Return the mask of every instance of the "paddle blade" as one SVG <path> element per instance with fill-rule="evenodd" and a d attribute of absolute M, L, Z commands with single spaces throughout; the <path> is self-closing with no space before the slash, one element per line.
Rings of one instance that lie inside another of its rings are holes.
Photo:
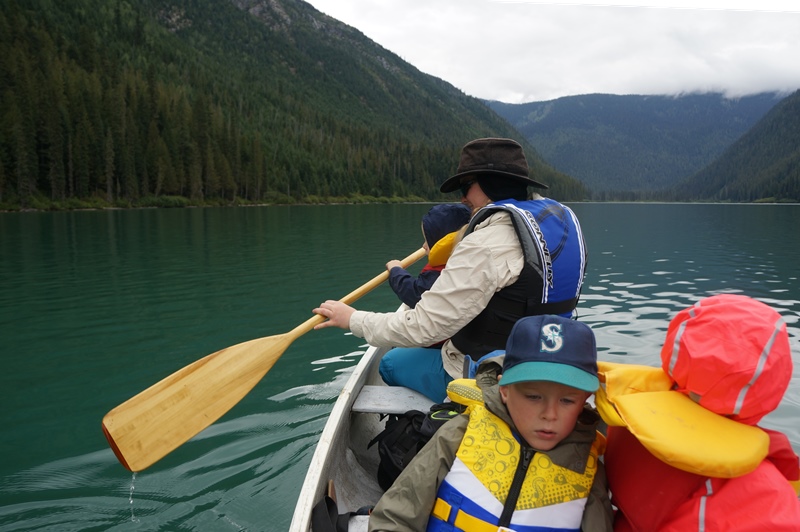
<path fill-rule="evenodd" d="M 285 334 L 256 339 L 223 349 L 191 364 L 176 372 L 113 409 L 103 418 L 102 429 L 120 463 L 130 471 L 140 471 L 148 467 L 213 423 L 243 398 L 264 376 L 293 341 L 311 330 L 326 319 L 319 315 L 315 315 Z M 350 304 L 388 279 L 388 272 L 384 271 L 340 300 Z M 401 261 L 405 269 L 425 255 L 425 249 L 419 249 Z"/>
<path fill-rule="evenodd" d="M 221 350 L 205 357 L 179 370 L 113 409 L 103 418 L 102 425 L 105 436 L 119 461 L 130 471 L 141 471 L 157 461 L 213 423 L 236 404 L 261 380 L 296 337 L 290 333 L 247 341 Z"/>

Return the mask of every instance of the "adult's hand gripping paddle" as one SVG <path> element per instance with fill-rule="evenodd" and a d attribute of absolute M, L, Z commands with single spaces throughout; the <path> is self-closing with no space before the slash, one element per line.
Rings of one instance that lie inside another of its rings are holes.
<path fill-rule="evenodd" d="M 103 431 L 116 456 L 124 467 L 131 471 L 141 471 L 156 462 L 213 423 L 234 406 L 262 379 L 293 341 L 311 330 L 326 319 L 318 314 L 314 316 L 287 333 L 252 340 L 228 347 L 207 356 L 179 370 L 116 407 L 106 414 L 102 421 Z M 351 304 L 387 280 L 389 272 L 385 271 L 340 300 L 344 303 Z M 420 249 L 402 260 L 403 267 L 408 267 L 425 255 L 424 249 Z"/>

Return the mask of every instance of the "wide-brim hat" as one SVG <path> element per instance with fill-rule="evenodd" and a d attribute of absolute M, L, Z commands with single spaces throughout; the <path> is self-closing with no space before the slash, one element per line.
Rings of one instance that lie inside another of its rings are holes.
<path fill-rule="evenodd" d="M 471 141 L 462 148 L 458 167 L 455 174 L 446 180 L 440 187 L 441 192 L 452 192 L 460 188 L 461 184 L 470 176 L 489 175 L 504 179 L 509 179 L 524 185 L 538 188 L 547 189 L 547 185 L 534 180 L 529 177 L 529 167 L 523 150 L 519 143 L 511 139 L 501 138 L 482 138 Z"/>

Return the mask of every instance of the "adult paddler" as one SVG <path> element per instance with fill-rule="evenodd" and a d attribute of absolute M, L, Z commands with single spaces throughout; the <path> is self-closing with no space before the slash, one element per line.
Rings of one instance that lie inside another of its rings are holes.
<path fill-rule="evenodd" d="M 462 201 L 474 212 L 464 235 L 454 249 L 442 274 L 414 308 L 392 313 L 364 312 L 334 300 L 326 301 L 313 311 L 329 319 L 315 328 L 336 327 L 347 329 L 376 347 L 400 347 L 387 353 L 381 364 L 381 375 L 388 385 L 401 385 L 417 390 L 437 402 L 445 398 L 447 384 L 464 373 L 466 355 L 473 361 L 496 349 L 503 349 L 514 323 L 523 316 L 553 314 L 571 317 L 578 301 L 584 277 L 587 255 L 582 232 L 575 213 L 563 204 L 536 194 L 528 195 L 528 187 L 545 190 L 548 186 L 531 179 L 524 151 L 516 141 L 503 138 L 482 138 L 470 142 L 462 148 L 457 172 L 440 186 L 442 192 L 461 191 Z M 435 350 L 426 347 L 443 341 L 443 347 Z"/>

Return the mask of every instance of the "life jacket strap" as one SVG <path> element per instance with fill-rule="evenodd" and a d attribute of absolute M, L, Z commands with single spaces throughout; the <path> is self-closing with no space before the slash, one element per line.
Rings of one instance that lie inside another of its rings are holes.
<path fill-rule="evenodd" d="M 461 510 L 458 510 L 453 524 L 457 530 L 467 530 L 471 532 L 495 532 L 509 530 L 509 529 L 484 521 Z M 452 508 L 448 503 L 438 497 L 431 513 L 432 516 L 446 523 L 450 521 Z"/>
<path fill-rule="evenodd" d="M 571 312 L 576 308 L 579 298 L 577 297 L 563 301 L 548 303 L 540 303 L 535 306 L 539 314 L 562 314 Z"/>
<path fill-rule="evenodd" d="M 497 297 L 496 301 L 492 301 L 495 309 L 502 312 L 520 316 L 524 316 L 548 314 L 563 314 L 572 312 L 576 307 L 580 297 L 575 297 L 567 300 L 543 303 L 532 299 L 525 301 L 520 301 L 502 297 Z"/>

